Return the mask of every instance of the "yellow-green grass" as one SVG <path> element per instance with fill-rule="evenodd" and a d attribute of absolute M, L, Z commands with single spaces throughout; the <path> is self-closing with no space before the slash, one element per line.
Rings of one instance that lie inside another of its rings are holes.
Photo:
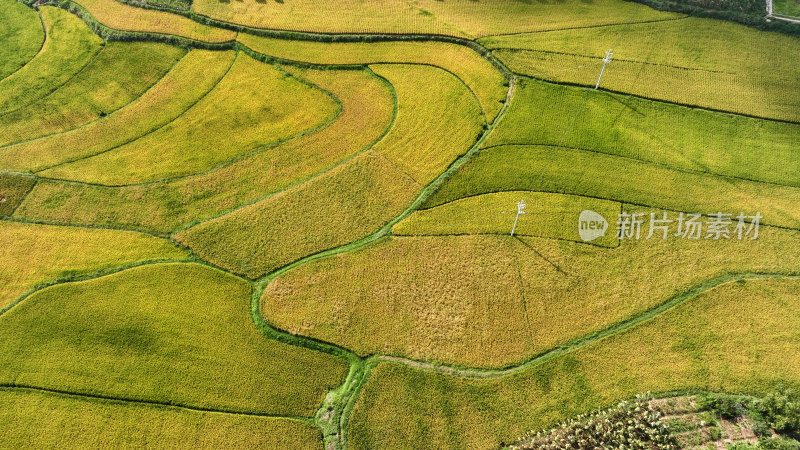
<path fill-rule="evenodd" d="M 161 11 L 149 10 L 127 5 L 115 0 L 73 0 L 84 8 L 98 21 L 109 28 L 126 31 L 141 32 L 175 35 L 195 40 L 214 43 L 232 41 L 236 39 L 236 32 L 202 24 L 180 15 Z"/>
<path fill-rule="evenodd" d="M 400 167 L 420 185 L 427 185 L 446 169 L 457 157 L 466 153 L 482 133 L 485 122 L 477 102 L 466 87 L 453 75 L 443 70 L 427 66 L 393 65 L 373 65 L 372 70 L 390 81 L 396 89 L 399 103 L 398 115 L 391 133 L 373 149 Z"/>
<path fill-rule="evenodd" d="M 0 216 L 7 216 L 11 215 L 35 185 L 35 179 L 29 176 L 14 174 L 0 173 Z"/>
<path fill-rule="evenodd" d="M 561 86 L 535 80 L 523 80 L 519 84 L 510 108 L 485 143 L 486 147 L 503 144 L 534 144 L 553 145 L 593 150 L 666 165 L 672 167 L 795 186 L 800 186 L 800 160 L 794 143 L 800 140 L 800 124 L 784 123 L 702 110 L 623 95 L 567 86 Z"/>
<path fill-rule="evenodd" d="M 379 229 L 403 211 L 419 192 L 420 186 L 383 156 L 370 151 L 355 159 L 305 183 L 230 213 L 187 229 L 175 235 L 176 239 L 190 248 L 200 257 L 228 270 L 255 279 L 306 256 L 360 239 Z"/>
<path fill-rule="evenodd" d="M 483 150 L 450 178 L 427 201 L 424 207 L 430 207 L 461 198 L 490 192 L 524 190 L 568 193 L 682 211 L 709 214 L 720 212 L 746 212 L 751 215 L 760 212 L 764 215 L 762 222 L 785 227 L 800 228 L 800 188 L 790 187 L 673 169 L 664 166 L 616 156 L 580 150 L 545 146 L 520 145 L 495 147 Z"/>
<path fill-rule="evenodd" d="M 175 119 L 209 92 L 224 75 L 232 63 L 235 55 L 234 51 L 218 51 L 192 50 L 184 57 L 154 85 L 133 102 L 105 117 L 73 130 L 39 139 L 32 140 L 0 149 L 0 166 L 11 170 L 36 172 L 57 165 L 88 157 L 117 147 L 156 130 Z"/>
<path fill-rule="evenodd" d="M 280 275 L 267 288 L 262 299 L 262 311 L 269 323 L 281 329 L 342 345 L 363 355 L 383 353 L 469 367 L 505 367 L 648 310 L 700 282 L 730 272 L 800 271 L 799 232 L 762 227 L 757 240 L 691 240 L 672 238 L 665 241 L 658 232 L 650 240 L 646 223 L 640 240 L 625 240 L 615 249 L 552 239 L 500 236 L 394 237 L 352 253 L 314 261 Z M 610 233 L 616 233 L 616 216 L 610 216 Z M 627 206 L 626 211 L 639 211 Z"/>
<path fill-rule="evenodd" d="M 488 47 L 515 72 L 553 81 L 583 84 L 594 87 L 602 67 L 605 52 L 613 47 L 613 60 L 605 70 L 601 84 L 603 88 L 651 98 L 762 117 L 800 122 L 800 68 L 792 62 L 800 58 L 800 39 L 779 33 L 766 33 L 741 25 L 718 20 L 699 18 L 652 23 L 575 29 L 484 38 L 481 42 Z"/>
<path fill-rule="evenodd" d="M 89 275 L 127 265 L 137 264 L 152 260 L 187 259 L 188 253 L 166 240 L 140 233 L 124 231 L 30 224 L 0 221 L 0 309 L 2 309 L 39 284 L 72 277 Z"/>
<path fill-rule="evenodd" d="M 374 370 L 353 411 L 348 436 L 349 448 L 495 448 L 512 442 L 530 430 L 544 429 L 575 415 L 609 406 L 618 401 L 646 391 L 663 392 L 690 389 L 764 394 L 779 383 L 800 384 L 800 365 L 797 329 L 800 324 L 800 283 L 796 280 L 762 280 L 727 284 L 685 302 L 655 318 L 622 332 L 513 375 L 484 380 L 460 378 L 383 362 Z"/>
<path fill-rule="evenodd" d="M 39 184 L 26 203 L 17 213 L 17 217 L 63 223 L 94 224 L 142 229 L 166 233 L 257 200 L 302 181 L 327 169 L 339 161 L 366 149 L 379 139 L 392 121 L 394 107 L 392 93 L 387 85 L 368 71 L 296 70 L 294 74 L 312 82 L 334 94 L 341 102 L 341 114 L 328 126 L 265 151 L 252 154 L 229 165 L 200 175 L 142 186 L 115 188 L 40 180 Z M 102 146 L 102 133 L 98 131 L 94 142 Z M 76 138 L 72 143 L 76 146 L 81 140 Z"/>
<path fill-rule="evenodd" d="M 41 20 L 36 11 L 22 3 L 14 0 L 1 0 L 0 5 L 0 23 L 5 24 L 0 33 L 0 80 L 13 73 L 34 57 L 40 49 L 45 38 Z"/>
<path fill-rule="evenodd" d="M 615 217 L 621 212 L 621 204 L 617 202 L 570 195 L 524 191 L 509 191 L 474 196 L 457 200 L 429 209 L 416 211 L 393 227 L 392 233 L 396 235 L 413 236 L 433 236 L 490 234 L 509 235 L 513 227 L 517 236 L 547 237 L 582 242 L 577 224 L 580 213 L 585 210 L 591 210 L 599 213 L 605 217 Z M 597 245 L 616 247 L 619 241 L 611 229 L 603 236 L 592 242 Z M 517 217 L 517 202 L 525 202 L 524 212 Z"/>
<path fill-rule="evenodd" d="M 134 43 L 120 42 L 110 42 L 82 70 L 61 87 L 41 100 L 30 104 L 0 117 L 0 146 L 71 129 L 104 116 L 124 106 L 140 96 L 163 76 L 186 54 L 186 50 L 164 44 L 138 42 Z"/>
<path fill-rule="evenodd" d="M 262 37 L 249 34 L 240 34 L 236 39 L 246 46 L 260 53 L 291 60 L 320 64 L 355 64 L 402 63 L 432 65 L 442 68 L 454 74 L 470 88 L 478 99 L 489 121 L 493 120 L 500 110 L 507 94 L 506 81 L 502 74 L 487 60 L 466 46 L 441 42 L 409 42 L 405 41 L 360 43 L 348 42 L 327 43 L 310 41 L 292 41 L 281 39 Z"/>
<path fill-rule="evenodd" d="M 178 263 L 141 266 L 92 280 L 57 285 L 36 292 L 0 317 L 0 361 L 0 384 L 10 384 L 132 400 L 156 402 L 197 408 L 291 416 L 313 417 L 327 391 L 341 383 L 348 370 L 346 361 L 330 355 L 268 339 L 253 323 L 250 308 L 251 286 L 240 279 L 203 265 Z"/>
<path fill-rule="evenodd" d="M 48 94 L 66 82 L 84 67 L 101 48 L 104 42 L 96 35 L 77 17 L 59 8 L 47 6 L 39 9 L 46 32 L 46 39 L 39 53 L 24 66 L 11 75 L 0 81 L 0 114 L 17 109 L 33 102 Z"/>
<path fill-rule="evenodd" d="M 11 448 L 35 447 L 40 448 L 138 448 L 156 445 L 161 448 L 251 449 L 255 448 L 274 449 L 322 449 L 322 439 L 319 431 L 315 426 L 301 421 L 284 418 L 223 414 L 144 404 L 92 399 L 27 390 L 0 388 L 0 402 L 4 405 L 0 412 L 0 425 L 4 430 L 0 440 L 0 446 Z"/>
<path fill-rule="evenodd" d="M 673 18 L 679 15 L 656 11 L 642 5 L 614 0 L 600 0 L 590 3 L 573 0 L 561 2 L 523 2 L 512 0 L 494 0 L 490 2 L 477 2 L 470 0 L 439 1 L 435 0 L 421 0 L 410 2 L 399 0 L 328 0 L 278 3 L 253 0 L 234 1 L 198 0 L 191 3 L 195 12 L 220 20 L 261 28 L 330 33 L 356 33 L 405 34 L 409 33 L 438 34 L 470 38 L 496 34 L 631 22 Z"/>
<path fill-rule="evenodd" d="M 228 73 L 211 92 L 177 119 L 156 131 L 110 151 L 42 172 L 43 176 L 108 185 L 126 185 L 194 174 L 211 169 L 236 157 L 282 141 L 319 126 L 332 119 L 338 112 L 338 104 L 323 91 L 307 85 L 291 77 L 277 68 L 260 62 L 241 52 Z"/>

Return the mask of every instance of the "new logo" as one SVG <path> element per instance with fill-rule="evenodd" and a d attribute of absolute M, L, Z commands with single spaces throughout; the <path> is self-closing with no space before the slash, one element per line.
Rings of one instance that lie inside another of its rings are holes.
<path fill-rule="evenodd" d="M 582 240 L 586 242 L 590 242 L 604 236 L 608 228 L 608 222 L 603 216 L 596 212 L 591 210 L 584 210 L 579 214 L 578 224 L 579 234 Z"/>

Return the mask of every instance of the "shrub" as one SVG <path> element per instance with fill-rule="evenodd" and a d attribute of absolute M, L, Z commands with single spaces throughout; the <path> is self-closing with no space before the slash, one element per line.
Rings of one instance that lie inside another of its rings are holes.
<path fill-rule="evenodd" d="M 748 400 L 738 396 L 723 394 L 708 394 L 699 398 L 699 404 L 701 408 L 710 410 L 716 412 L 721 416 L 728 419 L 734 419 L 742 416 L 746 413 Z"/>
<path fill-rule="evenodd" d="M 756 448 L 760 449 L 769 450 L 800 450 L 800 442 L 796 441 L 796 440 L 784 437 L 777 437 L 775 438 L 771 438 L 763 439 L 759 440 L 758 446 Z"/>
<path fill-rule="evenodd" d="M 756 404 L 756 410 L 760 412 L 764 417 L 769 425 L 780 433 L 795 433 L 800 431 L 800 395 L 794 389 L 782 387 L 779 387 L 776 391 L 769 394 Z"/>

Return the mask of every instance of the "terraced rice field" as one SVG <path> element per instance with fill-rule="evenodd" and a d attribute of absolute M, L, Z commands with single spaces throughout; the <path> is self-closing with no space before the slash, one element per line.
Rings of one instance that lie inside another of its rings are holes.
<path fill-rule="evenodd" d="M 729 14 L 758 27 L 664 11 L 621 0 L 538 2 L 511 0 L 288 0 L 284 1 L 78 0 L 43 2 L 0 0 L 0 362 L 0 447 L 228 448 L 305 449 L 499 449 L 577 415 L 605 408 L 645 392 L 672 396 L 706 391 L 763 395 L 782 385 L 800 389 L 800 283 L 800 79 L 797 33 L 789 23 L 768 24 L 759 15 Z M 765 432 L 793 436 L 763 411 Z M 638 234 L 625 228 L 625 219 L 642 220 Z"/>
<path fill-rule="evenodd" d="M 572 352 L 560 354 L 529 368 L 505 375 L 489 374 L 465 378 L 383 361 L 374 369 L 354 409 L 349 442 L 352 448 L 406 447 L 409 442 L 424 441 L 441 448 L 459 448 L 466 445 L 494 448 L 514 441 L 528 429 L 546 428 L 565 418 L 610 405 L 618 398 L 625 398 L 644 390 L 671 391 L 694 388 L 734 392 L 763 393 L 780 381 L 798 383 L 797 338 L 792 338 L 798 315 L 798 280 L 755 280 L 732 282 L 707 290 L 662 315 L 601 340 L 588 343 Z M 747 298 L 746 315 L 741 314 L 740 298 Z"/>
<path fill-rule="evenodd" d="M 670 102 L 794 122 L 800 122 L 800 99 L 796 91 L 783 91 L 786 81 L 798 76 L 800 70 L 794 62 L 800 55 L 800 51 L 794 43 L 794 38 L 777 33 L 764 33 L 734 24 L 710 19 L 686 18 L 655 23 L 619 25 L 489 37 L 479 40 L 515 72 L 546 80 L 595 86 L 606 50 L 613 49 L 612 61 L 602 79 L 602 86 L 607 89 Z"/>

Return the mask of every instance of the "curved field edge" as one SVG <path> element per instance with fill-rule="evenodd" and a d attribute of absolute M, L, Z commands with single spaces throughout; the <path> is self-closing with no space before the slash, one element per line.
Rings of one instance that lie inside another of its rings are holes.
<path fill-rule="evenodd" d="M 229 274 L 200 264 L 182 262 L 144 265 L 84 281 L 59 284 L 36 291 L 2 315 L 3 353 L 2 384 L 145 402 L 171 404 L 197 408 L 270 415 L 313 416 L 326 391 L 340 382 L 348 368 L 339 358 L 269 339 L 252 326 L 249 300 L 251 285 Z M 39 326 L 42 317 L 51 318 L 49 328 Z M 218 367 L 225 367 L 225 377 L 214 376 Z M 113 381 L 104 379 L 102 373 L 117 373 Z M 56 364 L 42 364 L 42 357 Z M 29 346 L 39 348 L 31 353 Z"/>
<path fill-rule="evenodd" d="M 543 429 L 571 416 L 597 409 L 644 391 L 668 392 L 694 389 L 762 394 L 782 380 L 796 385 L 797 359 L 786 360 L 786 354 L 796 354 L 796 342 L 788 338 L 781 314 L 774 309 L 778 304 L 796 310 L 800 304 L 786 302 L 785 295 L 796 295 L 797 274 L 740 274 L 704 283 L 678 307 L 652 317 L 645 318 L 602 337 L 595 337 L 566 350 L 539 357 L 536 364 L 502 374 L 459 373 L 407 361 L 382 362 L 379 356 L 366 364 L 373 369 L 356 405 L 351 410 L 348 441 L 352 449 L 385 445 L 405 449 L 412 443 L 425 442 L 428 447 L 468 445 L 495 446 L 511 442 L 531 429 Z M 753 307 L 744 318 L 732 303 L 742 288 Z M 772 335 L 754 326 L 763 321 L 769 322 Z M 769 283 L 766 298 L 754 298 L 764 288 L 757 283 Z M 714 296 L 720 294 L 729 296 L 721 300 Z M 709 327 L 705 320 L 718 324 Z"/>
<path fill-rule="evenodd" d="M 38 54 L 44 44 L 45 38 L 44 25 L 38 12 L 28 7 L 23 3 L 12 0 L 4 0 L 0 3 L 2 22 L 7 25 L 0 34 L 0 71 L 0 80 L 12 75 Z"/>
<path fill-rule="evenodd" d="M 322 449 L 322 439 L 320 431 L 310 423 L 293 419 L 229 414 L 207 411 L 200 411 L 171 406 L 141 404 L 108 399 L 98 399 L 59 393 L 20 388 L 0 388 L 0 398 L 4 406 L 0 413 L 0 424 L 5 430 L 0 439 L 0 445 L 12 448 L 31 446 L 42 447 L 60 447 L 65 445 L 83 447 L 144 447 L 155 442 L 164 447 L 221 448 L 273 448 Z M 21 422 L 30 425 L 21 428 Z"/>

